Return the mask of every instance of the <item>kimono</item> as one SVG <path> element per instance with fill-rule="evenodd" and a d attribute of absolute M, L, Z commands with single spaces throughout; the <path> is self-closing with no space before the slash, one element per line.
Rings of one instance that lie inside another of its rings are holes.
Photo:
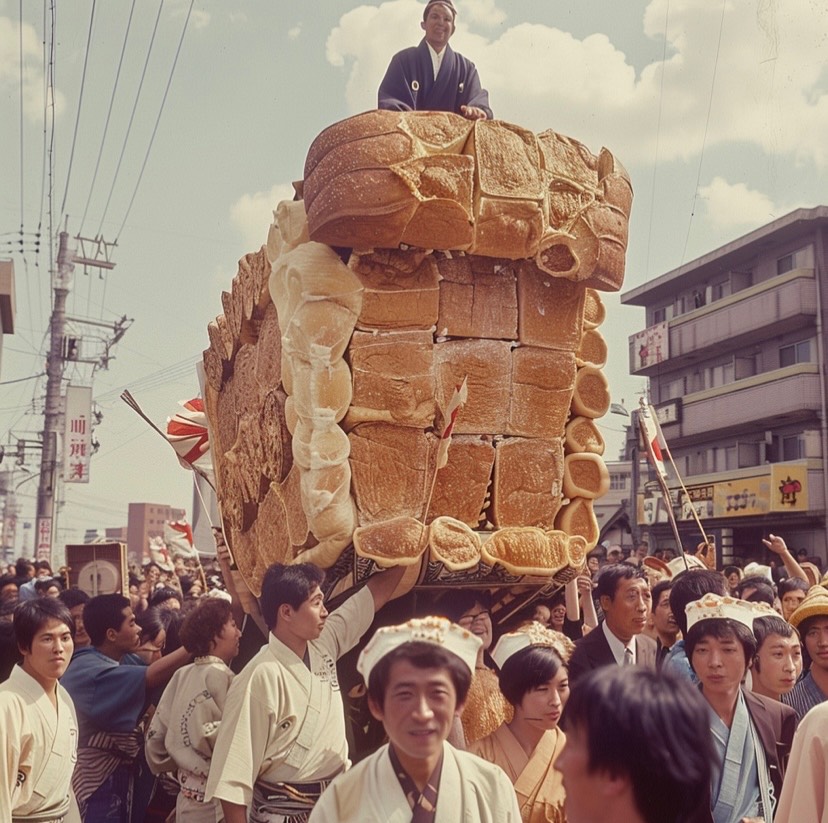
<path fill-rule="evenodd" d="M 349 766 L 344 707 L 336 670 L 336 660 L 352 648 L 369 628 L 374 616 L 373 599 L 369 589 L 362 589 L 329 616 L 319 638 L 308 643 L 307 664 L 271 633 L 267 644 L 234 679 L 228 692 L 205 792 L 205 800 L 216 798 L 251 808 L 250 821 L 280 821 L 284 815 L 273 814 L 266 801 L 279 784 L 314 784 L 331 779 Z M 312 803 L 311 798 L 305 808 L 309 813 Z"/>
<path fill-rule="evenodd" d="M 487 91 L 481 87 L 477 71 L 473 63 L 446 45 L 438 75 L 434 80 L 432 61 L 427 43 L 424 38 L 418 46 L 406 49 L 394 55 L 378 90 L 378 108 L 397 111 L 445 111 L 459 114 L 461 105 L 475 106 L 485 111 L 489 120 L 493 118 Z"/>
<path fill-rule="evenodd" d="M 565 793 L 562 782 L 562 775 L 554 766 L 565 743 L 565 736 L 558 728 L 545 732 L 530 758 L 505 723 L 493 733 L 469 747 L 470 752 L 502 768 L 513 784 L 524 823 L 565 823 L 564 805 Z"/>
<path fill-rule="evenodd" d="M 514 790 L 506 775 L 500 768 L 466 752 L 459 751 L 444 742 L 442 767 L 434 823 L 520 823 L 521 818 Z M 309 823 L 411 823 L 412 809 L 393 768 L 387 744 L 346 773 L 337 777 L 323 793 L 310 816 Z"/>
<path fill-rule="evenodd" d="M 8 680 L 0 686 L 0 748 L 3 753 L 4 772 L 0 784 L 0 821 L 50 820 L 64 818 L 65 823 L 79 823 L 80 818 L 71 789 L 71 779 L 77 758 L 78 724 L 73 704 L 64 688 L 57 684 L 57 709 L 52 703 L 42 686 L 19 666 L 15 666 Z"/>
<path fill-rule="evenodd" d="M 197 657 L 193 663 L 177 671 L 165 689 L 150 723 L 145 745 L 147 763 L 155 775 L 169 771 L 176 772 L 180 789 L 176 806 L 178 817 L 193 820 L 215 821 L 222 818 L 218 802 L 204 803 L 204 793 L 216 738 L 220 724 L 228 690 L 233 679 L 233 673 L 221 659 L 213 656 Z"/>
<path fill-rule="evenodd" d="M 809 711 L 800 724 L 794 738 L 791 754 L 776 813 L 775 823 L 828 823 L 828 703 Z"/>

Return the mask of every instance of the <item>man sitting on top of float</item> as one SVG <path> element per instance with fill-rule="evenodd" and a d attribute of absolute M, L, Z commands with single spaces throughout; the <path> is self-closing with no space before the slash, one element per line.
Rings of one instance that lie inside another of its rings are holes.
<path fill-rule="evenodd" d="M 473 63 L 460 54 L 453 51 L 447 43 L 455 30 L 456 10 L 450 0 L 429 0 L 426 4 L 421 25 L 426 35 L 418 46 L 405 49 L 393 57 L 378 91 L 378 108 L 399 111 L 422 110 L 455 112 L 471 120 L 492 119 L 493 113 L 489 106 L 488 92 L 481 86 L 477 70 Z"/>

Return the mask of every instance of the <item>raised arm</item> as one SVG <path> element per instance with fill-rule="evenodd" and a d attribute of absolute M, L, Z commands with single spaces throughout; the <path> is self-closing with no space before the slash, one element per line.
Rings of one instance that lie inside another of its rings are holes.
<path fill-rule="evenodd" d="M 773 534 L 769 534 L 769 538 L 761 540 L 765 546 L 782 560 L 784 567 L 790 577 L 799 578 L 810 584 L 810 581 L 806 573 L 789 551 L 783 538 Z"/>

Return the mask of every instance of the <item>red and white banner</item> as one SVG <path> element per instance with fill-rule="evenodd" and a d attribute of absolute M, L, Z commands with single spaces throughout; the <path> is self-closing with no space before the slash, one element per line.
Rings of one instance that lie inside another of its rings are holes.
<path fill-rule="evenodd" d="M 460 410 L 468 400 L 467 378 L 464 378 L 462 384 L 456 387 L 445 413 L 445 418 L 447 422 L 442 434 L 438 449 L 436 468 L 440 469 L 446 466 L 448 461 L 448 452 L 455 423 Z"/>
<path fill-rule="evenodd" d="M 92 401 L 92 387 L 68 385 L 65 395 L 64 460 L 64 482 L 69 483 L 90 483 L 90 462 L 92 446 L 92 427 L 91 423 Z"/>
<path fill-rule="evenodd" d="M 645 443 L 649 459 L 662 481 L 666 482 L 668 478 L 665 461 L 665 457 L 669 457 L 669 452 L 652 405 L 645 404 L 642 399 L 638 416 L 641 433 Z"/>
<path fill-rule="evenodd" d="M 213 474 L 212 461 L 209 451 L 210 447 L 206 413 L 205 412 L 202 398 L 194 398 L 188 401 L 178 401 L 183 410 L 167 420 L 166 437 L 177 453 L 179 461 L 184 468 L 191 469 L 202 475 L 213 485 L 212 478 Z"/>
<path fill-rule="evenodd" d="M 198 553 L 194 545 L 193 533 L 190 525 L 187 521 L 179 521 L 171 522 L 169 521 L 164 523 L 163 530 L 164 534 L 163 538 L 173 559 L 178 556 L 194 559 L 198 557 Z"/>

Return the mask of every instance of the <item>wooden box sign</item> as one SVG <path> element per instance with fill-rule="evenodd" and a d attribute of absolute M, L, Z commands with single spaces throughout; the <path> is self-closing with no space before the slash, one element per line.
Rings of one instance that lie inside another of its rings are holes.
<path fill-rule="evenodd" d="M 118 542 L 103 543 L 72 545 L 66 545 L 66 560 L 70 588 L 76 587 L 93 597 L 102 594 L 118 593 L 128 594 L 128 579 L 127 548 L 125 544 Z"/>

